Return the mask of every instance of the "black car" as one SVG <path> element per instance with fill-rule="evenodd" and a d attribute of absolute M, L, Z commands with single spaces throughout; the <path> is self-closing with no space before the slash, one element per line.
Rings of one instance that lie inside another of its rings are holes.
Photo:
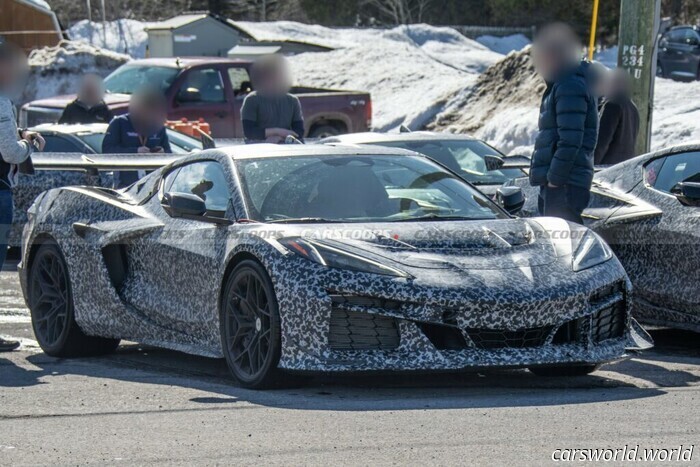
<path fill-rule="evenodd" d="M 679 26 L 670 29 L 661 38 L 659 44 L 657 70 L 657 74 L 663 77 L 684 80 L 691 80 L 700 79 L 700 27 L 696 26 Z"/>
<path fill-rule="evenodd" d="M 446 167 L 490 197 L 494 197 L 499 187 L 510 180 L 527 177 L 525 169 L 529 168 L 530 162 L 529 158 L 524 156 L 507 156 L 485 142 L 469 135 L 419 131 L 402 131 L 398 133 L 381 133 L 373 132 L 348 134 L 331 137 L 321 140 L 322 144 L 353 144 L 378 146 L 405 149 L 423 154 Z"/>

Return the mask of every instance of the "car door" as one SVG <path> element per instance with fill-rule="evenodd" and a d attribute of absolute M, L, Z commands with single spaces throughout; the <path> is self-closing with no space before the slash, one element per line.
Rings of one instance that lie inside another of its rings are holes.
<path fill-rule="evenodd" d="M 234 128 L 235 138 L 244 138 L 241 115 L 241 109 L 243 101 L 248 93 L 253 90 L 252 82 L 247 68 L 243 66 L 232 66 L 227 68 L 226 74 L 231 90 L 233 100 Z"/>
<path fill-rule="evenodd" d="M 186 118 L 190 120 L 204 119 L 211 127 L 212 136 L 216 138 L 223 138 L 234 137 L 234 114 L 228 98 L 225 82 L 220 69 L 214 66 L 207 66 L 188 69 L 175 84 L 176 91 L 173 98 L 172 107 L 169 117 L 173 119 Z"/>
<path fill-rule="evenodd" d="M 229 232 L 227 223 L 211 222 L 211 217 L 222 218 L 233 217 L 229 209 L 231 196 L 230 172 L 217 161 L 198 161 L 175 168 L 164 177 L 160 192 L 152 197 L 148 204 L 148 209 L 156 214 L 164 225 L 130 241 L 127 251 L 128 277 L 121 293 L 124 300 L 145 318 L 164 328 L 205 340 L 216 337 L 218 319 L 217 302 L 219 285 L 221 281 L 225 247 Z M 205 200 L 208 218 L 173 218 L 161 206 L 164 194 L 169 192 L 194 194 Z"/>
<path fill-rule="evenodd" d="M 625 267 L 635 286 L 636 293 L 651 304 L 685 313 L 699 314 L 700 310 L 700 213 L 700 207 L 683 205 L 671 191 L 676 184 L 700 173 L 700 152 L 686 152 L 653 160 L 644 166 L 645 182 L 638 185 L 631 193 L 661 210 L 663 214 L 655 218 L 642 221 L 630 225 L 629 230 L 633 235 L 626 247 L 631 250 L 625 254 Z"/>

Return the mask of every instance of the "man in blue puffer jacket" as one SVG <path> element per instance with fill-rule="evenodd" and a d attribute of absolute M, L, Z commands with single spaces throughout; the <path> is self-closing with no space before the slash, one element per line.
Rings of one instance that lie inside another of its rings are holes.
<path fill-rule="evenodd" d="M 570 27 L 562 23 L 554 23 L 540 29 L 533 46 L 532 53 L 536 69 L 548 85 L 542 99 L 539 118 L 539 129 L 531 162 L 530 179 L 531 185 L 540 187 L 539 210 L 541 215 L 559 217 L 573 222 L 582 223 L 581 213 L 587 206 L 590 199 L 590 190 L 594 173 L 594 153 L 598 131 L 598 117 L 596 97 L 592 93 L 592 84 L 588 80 L 590 63 L 580 61 L 581 47 L 579 39 Z"/>

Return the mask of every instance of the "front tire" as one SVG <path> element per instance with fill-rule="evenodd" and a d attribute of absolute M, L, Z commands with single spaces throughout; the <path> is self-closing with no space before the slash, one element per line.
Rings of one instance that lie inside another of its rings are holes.
<path fill-rule="evenodd" d="M 223 353 L 232 374 L 243 387 L 259 389 L 275 387 L 281 383 L 283 374 L 278 368 L 281 352 L 281 327 L 278 306 L 271 280 L 262 266 L 253 260 L 245 260 L 236 266 L 226 281 L 220 309 L 220 327 Z"/>
<path fill-rule="evenodd" d="M 119 344 L 119 339 L 97 337 L 84 334 L 74 319 L 74 305 L 71 284 L 65 259 L 58 245 L 52 242 L 41 244 L 33 259 L 28 275 L 29 291 L 28 298 L 33 330 L 40 346 L 46 354 L 56 357 L 76 357 L 102 355 L 113 352 Z"/>
<path fill-rule="evenodd" d="M 584 376 L 594 372 L 595 371 L 600 368 L 601 364 L 582 364 L 580 365 L 556 365 L 548 366 L 530 367 L 529 371 L 538 376 L 545 377 L 565 377 Z"/>

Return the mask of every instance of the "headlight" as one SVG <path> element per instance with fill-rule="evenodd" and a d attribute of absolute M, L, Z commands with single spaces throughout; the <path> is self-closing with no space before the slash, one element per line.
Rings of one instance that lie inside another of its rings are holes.
<path fill-rule="evenodd" d="M 572 267 L 574 271 L 581 271 L 607 261 L 612 258 L 613 254 L 610 248 L 598 235 L 591 231 L 587 231 L 582 238 L 573 254 Z"/>
<path fill-rule="evenodd" d="M 408 274 L 400 270 L 360 256 L 350 252 L 317 242 L 296 237 L 279 239 L 279 242 L 288 250 L 304 258 L 326 267 L 400 277 L 408 277 Z"/>

